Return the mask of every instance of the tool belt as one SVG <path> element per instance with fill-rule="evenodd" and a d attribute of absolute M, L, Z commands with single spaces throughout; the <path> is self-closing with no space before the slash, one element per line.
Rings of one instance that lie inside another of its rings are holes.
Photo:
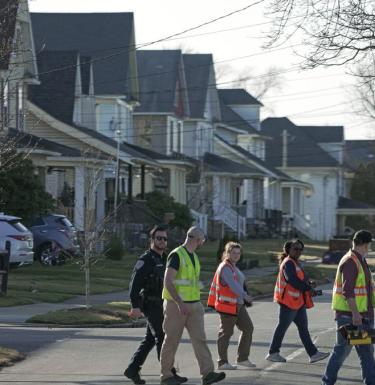
<path fill-rule="evenodd" d="M 369 345 L 375 343 L 375 329 L 371 329 L 365 326 L 355 326 L 351 324 L 339 327 L 339 331 L 341 334 L 347 341 L 349 345 Z"/>

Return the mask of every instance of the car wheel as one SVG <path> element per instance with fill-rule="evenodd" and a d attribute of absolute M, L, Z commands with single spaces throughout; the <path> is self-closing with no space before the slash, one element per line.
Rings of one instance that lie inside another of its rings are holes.
<path fill-rule="evenodd" d="M 62 264 L 65 262 L 65 258 L 60 251 L 57 256 L 55 251 L 53 250 L 52 245 L 53 244 L 45 244 L 41 246 L 40 247 L 37 252 L 37 258 L 42 265 L 45 266 L 53 266 L 58 264 Z"/>

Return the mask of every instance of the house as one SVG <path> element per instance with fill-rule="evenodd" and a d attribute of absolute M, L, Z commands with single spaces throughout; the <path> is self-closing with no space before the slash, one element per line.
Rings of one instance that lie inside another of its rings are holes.
<path fill-rule="evenodd" d="M 313 239 L 326 240 L 337 234 L 338 228 L 337 210 L 339 197 L 346 195 L 343 179 L 343 160 L 344 142 L 343 127 L 315 126 L 297 126 L 287 118 L 266 118 L 261 125 L 261 132 L 273 139 L 266 142 L 266 161 L 271 165 L 294 179 L 305 183 L 309 183 L 313 186 L 313 190 L 304 190 L 295 186 L 291 186 L 282 190 L 282 209 L 285 216 L 289 216 L 294 228 Z"/>
<path fill-rule="evenodd" d="M 33 38 L 27 0 L 4 0 L 1 5 L 0 12 L 0 133 L 7 133 L 9 127 L 20 131 L 24 130 L 24 126 L 25 100 L 27 96 L 27 89 L 30 84 L 38 84 L 38 72 L 35 57 Z"/>
<path fill-rule="evenodd" d="M 66 157 L 63 162 L 55 159 L 46 158 L 45 166 L 50 168 L 51 172 L 46 175 L 46 182 L 47 190 L 56 198 L 60 198 L 65 185 L 74 190 L 74 218 L 75 224 L 79 229 L 83 229 L 85 224 L 85 213 L 89 205 L 96 213 L 97 223 L 102 223 L 105 217 L 113 207 L 114 191 L 117 186 L 119 193 L 127 193 L 128 197 L 132 198 L 133 166 L 142 167 L 149 165 L 155 167 L 155 162 L 131 148 L 92 128 L 85 127 L 76 123 L 83 120 L 83 114 L 93 112 L 95 100 L 93 96 L 94 90 L 93 72 L 89 65 L 85 64 L 81 67 L 81 57 L 77 51 L 43 51 L 38 56 L 38 64 L 41 71 L 41 84 L 30 88 L 27 119 L 28 125 L 28 133 L 53 142 L 78 150 L 81 154 L 80 160 L 75 157 Z M 90 202 L 87 197 L 88 189 L 94 182 L 95 186 L 92 199 L 96 202 Z M 141 183 L 145 187 L 145 174 Z M 115 176 L 116 169 L 119 174 L 117 180 Z M 54 166 L 57 161 L 60 167 Z M 54 70 L 59 67 L 59 71 Z"/>
<path fill-rule="evenodd" d="M 137 55 L 139 86 L 140 104 L 134 110 L 134 124 L 135 130 L 134 143 L 139 151 L 152 156 L 162 166 L 160 171 L 154 173 L 152 189 L 161 191 L 170 195 L 179 203 L 186 204 L 186 173 L 195 166 L 188 158 L 180 156 L 184 153 L 184 134 L 186 130 L 183 119 L 190 114 L 186 85 L 183 58 L 180 50 L 138 50 Z"/>

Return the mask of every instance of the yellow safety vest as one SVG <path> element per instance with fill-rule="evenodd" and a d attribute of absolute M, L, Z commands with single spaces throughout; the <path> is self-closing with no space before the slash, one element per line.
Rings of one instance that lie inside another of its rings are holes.
<path fill-rule="evenodd" d="M 356 255 L 350 250 L 341 260 L 338 267 L 336 275 L 335 283 L 333 288 L 332 305 L 332 310 L 352 312 L 345 298 L 342 293 L 342 287 L 343 275 L 341 271 L 341 267 L 348 259 L 352 259 L 356 264 L 358 272 L 355 284 L 355 299 L 357 308 L 360 313 L 366 312 L 368 307 L 368 297 L 366 281 L 366 277 L 361 263 Z M 375 289 L 374 282 L 372 279 L 372 303 L 375 307 Z"/>
<path fill-rule="evenodd" d="M 177 273 L 174 281 L 174 285 L 178 294 L 184 302 L 199 301 L 200 299 L 200 283 L 199 279 L 200 275 L 200 264 L 197 255 L 193 253 L 194 256 L 195 266 L 194 266 L 188 253 L 183 246 L 179 246 L 170 253 L 176 253 L 179 257 L 179 269 Z M 164 286 L 163 290 L 162 295 L 162 299 L 173 300 L 173 299 L 168 290 Z"/>

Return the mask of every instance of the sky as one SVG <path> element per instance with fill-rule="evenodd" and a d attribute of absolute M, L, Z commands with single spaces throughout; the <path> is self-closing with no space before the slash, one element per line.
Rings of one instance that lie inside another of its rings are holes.
<path fill-rule="evenodd" d="M 260 99 L 264 106 L 261 116 L 287 117 L 297 125 L 344 125 L 346 139 L 375 139 L 375 124 L 368 118 L 355 114 L 356 105 L 353 99 L 353 79 L 343 67 L 320 68 L 312 70 L 300 70 L 299 41 L 287 41 L 283 45 L 269 49 L 264 48 L 267 41 L 267 33 L 271 27 L 270 19 L 264 14 L 265 9 L 262 2 L 227 17 L 219 18 L 254 3 L 258 0 L 237 0 L 233 1 L 221 0 L 158 0 L 29 0 L 30 12 L 134 12 L 135 23 L 136 44 L 144 49 L 174 49 L 179 48 L 188 53 L 212 53 L 218 78 L 217 83 L 220 88 L 238 87 L 237 78 L 249 77 L 255 80 L 246 84 L 248 91 L 256 96 L 255 82 L 261 80 L 264 73 L 271 70 L 278 73 L 279 87 L 272 90 Z M 168 39 L 164 39 L 205 23 L 209 24 Z M 164 40 L 154 44 L 148 44 L 159 40 Z"/>

